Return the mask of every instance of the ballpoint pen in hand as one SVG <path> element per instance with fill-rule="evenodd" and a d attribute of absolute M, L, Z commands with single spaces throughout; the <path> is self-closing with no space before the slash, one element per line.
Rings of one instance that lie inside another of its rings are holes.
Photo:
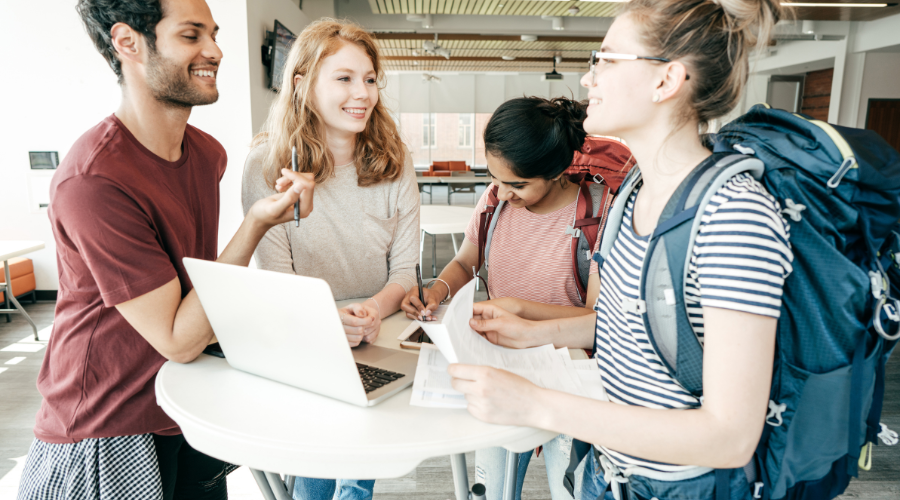
<path fill-rule="evenodd" d="M 298 199 L 294 206 L 294 216 L 295 226 L 299 228 L 300 214 L 300 204 Z M 292 172 L 298 172 L 297 150 L 295 145 L 292 149 Z"/>
<path fill-rule="evenodd" d="M 425 302 L 423 292 L 423 287 L 422 282 L 420 265 L 416 263 L 416 273 L 418 292 L 419 298 L 421 303 L 424 308 Z M 422 318 L 423 321 L 428 321 L 428 318 L 423 315 Z"/>

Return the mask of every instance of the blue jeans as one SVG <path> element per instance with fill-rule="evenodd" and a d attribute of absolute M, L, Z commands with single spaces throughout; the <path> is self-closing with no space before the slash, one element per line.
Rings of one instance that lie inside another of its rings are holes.
<path fill-rule="evenodd" d="M 375 480 L 321 479 L 313 478 L 297 477 L 294 485 L 293 500 L 371 500 L 373 496 L 373 491 Z"/>
<path fill-rule="evenodd" d="M 663 481 L 635 475 L 629 476 L 628 489 L 626 500 L 647 500 L 654 498 L 659 500 L 710 499 L 715 498 L 715 471 L 694 478 L 677 481 Z M 597 500 L 606 487 L 603 477 L 603 470 L 597 462 L 592 449 L 584 461 L 584 469 L 581 496 L 581 500 Z M 739 468 L 731 471 L 729 490 L 729 500 L 751 500 L 750 488 L 743 470 Z M 613 494 L 610 490 L 602 500 L 614 500 Z"/>
<path fill-rule="evenodd" d="M 572 500 L 563 484 L 563 479 L 569 460 L 572 438 L 564 435 L 560 435 L 543 445 L 543 452 L 551 496 L 552 500 Z M 501 500 L 503 493 L 506 466 L 507 450 L 498 447 L 476 451 L 476 481 L 485 485 L 487 500 Z M 533 450 L 519 454 L 515 500 L 520 500 L 524 480 Z"/>

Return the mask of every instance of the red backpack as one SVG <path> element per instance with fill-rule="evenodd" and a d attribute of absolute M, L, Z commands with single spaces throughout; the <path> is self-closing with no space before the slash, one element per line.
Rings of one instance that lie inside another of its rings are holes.
<path fill-rule="evenodd" d="M 571 166 L 565 171 L 569 181 L 580 185 L 573 224 L 567 227 L 566 233 L 572 236 L 571 250 L 572 270 L 580 299 L 585 302 L 591 260 L 594 246 L 605 225 L 609 210 L 625 176 L 634 164 L 630 151 L 623 143 L 612 139 L 588 137 L 581 151 L 576 151 Z M 497 221 L 495 214 L 499 214 L 505 203 L 497 198 L 498 188 L 495 184 L 490 189 L 479 220 L 478 246 L 479 252 L 478 262 L 487 268 L 490 244 Z"/>

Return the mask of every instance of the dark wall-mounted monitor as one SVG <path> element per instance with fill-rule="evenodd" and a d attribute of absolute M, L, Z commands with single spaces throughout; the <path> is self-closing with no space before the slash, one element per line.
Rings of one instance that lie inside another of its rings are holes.
<path fill-rule="evenodd" d="M 266 45 L 263 46 L 263 62 L 268 65 L 268 72 L 269 88 L 278 91 L 281 86 L 285 63 L 292 43 L 296 39 L 296 35 L 275 19 L 273 32 L 267 32 Z"/>
<path fill-rule="evenodd" d="M 29 154 L 30 164 L 30 168 L 35 170 L 56 169 L 59 163 L 59 159 L 58 152 L 54 151 L 42 151 L 38 152 L 30 151 Z"/>

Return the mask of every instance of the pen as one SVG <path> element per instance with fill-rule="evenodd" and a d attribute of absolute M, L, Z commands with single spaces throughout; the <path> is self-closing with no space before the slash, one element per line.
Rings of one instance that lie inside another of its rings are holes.
<path fill-rule="evenodd" d="M 300 214 L 300 210 L 299 199 L 294 206 L 294 216 L 295 226 L 299 228 Z M 293 146 L 292 151 L 292 168 L 293 172 L 298 172 L 297 151 L 295 146 Z"/>
<path fill-rule="evenodd" d="M 423 287 L 422 282 L 420 265 L 416 263 L 416 273 L 418 289 L 418 293 L 420 301 L 423 307 L 425 306 L 425 302 L 423 292 Z M 423 320 L 425 319 L 423 315 Z"/>

